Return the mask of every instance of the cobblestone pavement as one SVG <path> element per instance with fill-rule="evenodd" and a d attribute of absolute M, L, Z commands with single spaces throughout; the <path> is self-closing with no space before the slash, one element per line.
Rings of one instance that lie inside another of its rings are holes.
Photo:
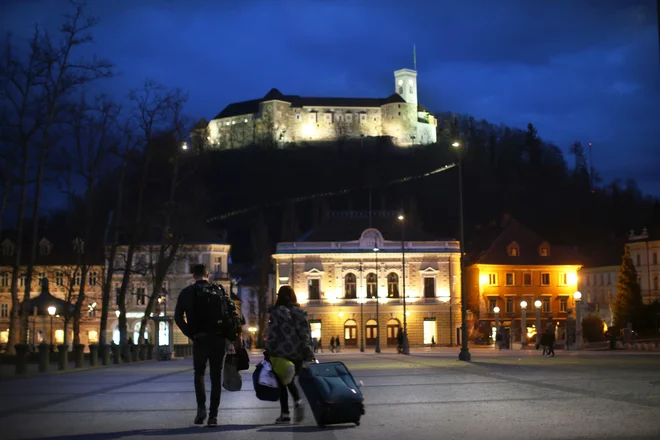
<path fill-rule="evenodd" d="M 319 354 L 319 361 L 339 360 L 344 361 L 363 384 L 367 411 L 360 426 L 339 426 L 318 430 L 309 411 L 303 425 L 277 426 L 273 423 L 279 414 L 278 404 L 256 400 L 252 387 L 251 369 L 243 374 L 243 390 L 231 393 L 223 390 L 218 428 L 199 427 L 192 424 L 195 410 L 191 360 L 121 366 L 0 381 L 0 439 L 68 439 L 91 440 L 175 438 L 214 439 L 220 438 L 243 439 L 321 439 L 504 439 L 617 439 L 660 440 L 660 355 L 654 353 L 604 352 L 559 352 L 555 358 L 545 358 L 535 351 L 498 351 L 486 349 L 472 349 L 473 363 L 457 362 L 457 349 L 414 350 L 410 356 L 351 351 L 337 354 Z M 253 354 L 253 363 L 260 361 L 260 356 Z"/>

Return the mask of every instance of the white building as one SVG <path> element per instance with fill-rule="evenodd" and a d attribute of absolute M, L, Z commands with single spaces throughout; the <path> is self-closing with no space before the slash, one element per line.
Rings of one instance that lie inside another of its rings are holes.
<path fill-rule="evenodd" d="M 649 232 L 647 228 L 643 228 L 641 234 L 636 235 L 634 230 L 630 230 L 629 239 L 627 245 L 630 250 L 631 257 L 637 271 L 639 281 L 643 300 L 646 304 L 651 303 L 660 299 L 660 266 L 659 262 L 660 246 L 660 236 L 656 236 Z"/>
<path fill-rule="evenodd" d="M 282 285 L 292 285 L 298 300 L 308 312 L 313 338 L 320 339 L 326 348 L 332 337 L 339 337 L 342 346 L 355 347 L 363 343 L 367 346 L 374 346 L 378 338 L 382 347 L 396 346 L 398 333 L 406 322 L 410 346 L 430 345 L 434 342 L 440 345 L 452 345 L 458 342 L 456 337 L 460 324 L 460 278 L 459 243 L 452 239 L 438 240 L 411 225 L 402 224 L 397 218 L 397 213 L 379 213 L 371 218 L 363 213 L 332 213 L 322 224 L 294 242 L 279 243 L 273 257 L 276 268 L 276 291 Z M 406 299 L 406 314 L 404 315 L 404 291 Z M 402 226 L 406 226 L 402 243 Z M 378 313 L 375 305 L 378 296 Z"/>

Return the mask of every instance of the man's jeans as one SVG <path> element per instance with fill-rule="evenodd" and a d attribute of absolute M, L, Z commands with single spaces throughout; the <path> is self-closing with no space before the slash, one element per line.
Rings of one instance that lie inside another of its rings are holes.
<path fill-rule="evenodd" d="M 205 407 L 206 397 L 204 378 L 207 361 L 208 361 L 210 373 L 211 391 L 209 413 L 209 417 L 217 417 L 221 393 L 221 380 L 226 341 L 224 337 L 212 335 L 196 337 L 193 342 L 194 383 L 197 403 L 198 408 Z"/>

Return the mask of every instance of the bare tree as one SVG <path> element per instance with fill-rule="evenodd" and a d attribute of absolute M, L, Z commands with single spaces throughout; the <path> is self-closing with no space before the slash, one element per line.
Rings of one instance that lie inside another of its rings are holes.
<path fill-rule="evenodd" d="M 18 235 L 12 279 L 12 308 L 9 343 L 10 351 L 19 339 L 18 332 L 22 330 L 21 341 L 27 341 L 27 313 L 23 314 L 22 326 L 18 326 L 18 271 L 20 267 L 23 243 L 23 223 L 25 214 L 31 162 L 31 150 L 36 148 L 36 171 L 33 207 L 33 221 L 25 286 L 24 299 L 29 298 L 38 238 L 38 217 L 45 167 L 51 148 L 57 141 L 54 128 L 59 126 L 62 113 L 67 106 L 69 97 L 80 87 L 96 79 L 109 76 L 111 67 L 109 63 L 97 60 L 73 59 L 73 51 L 93 41 L 88 32 L 97 24 L 97 20 L 86 15 L 84 4 L 72 2 L 74 13 L 65 16 L 65 20 L 59 31 L 62 38 L 57 42 L 37 26 L 30 41 L 26 57 L 22 57 L 9 43 L 0 66 L 0 82 L 3 86 L 3 121 L 12 143 L 21 153 L 21 169 L 19 205 L 17 223 Z"/>
<path fill-rule="evenodd" d="M 345 116 L 339 115 L 337 120 L 334 124 L 335 134 L 335 139 L 337 146 L 339 152 L 341 152 L 347 140 L 350 136 L 352 131 L 352 123 L 344 120 Z"/>
<path fill-rule="evenodd" d="M 128 236 L 129 241 L 126 256 L 126 263 L 118 298 L 120 314 L 119 321 L 120 343 L 125 343 L 127 335 L 127 327 L 125 312 L 125 301 L 129 286 L 133 262 L 136 250 L 146 228 L 144 208 L 145 202 L 145 193 L 152 171 L 152 164 L 158 153 L 154 140 L 156 136 L 164 132 L 176 131 L 176 125 L 172 127 L 172 122 L 180 112 L 181 107 L 188 98 L 178 89 L 169 89 L 151 80 L 147 80 L 141 90 L 131 91 L 130 98 L 134 105 L 135 116 L 138 122 L 137 138 L 142 149 L 140 157 L 139 169 L 140 177 L 135 192 L 136 198 L 133 206 L 134 212 L 134 217 L 129 227 Z"/>
<path fill-rule="evenodd" d="M 82 245 L 76 255 L 80 269 L 80 274 L 83 280 L 87 279 L 90 267 L 94 264 L 93 257 L 96 248 L 93 235 L 99 204 L 96 198 L 98 185 L 105 172 L 105 162 L 109 157 L 112 150 L 116 149 L 120 141 L 117 130 L 117 120 L 120 110 L 119 106 L 102 95 L 90 103 L 83 94 L 78 103 L 74 108 L 70 119 L 71 133 L 74 148 L 69 150 L 64 149 L 61 154 L 72 166 L 74 173 L 83 181 L 82 207 L 77 211 L 75 227 L 76 236 L 81 239 Z M 80 324 L 86 297 L 86 283 L 82 282 L 79 286 L 74 312 L 73 321 L 74 344 L 80 344 Z M 68 187 L 68 191 L 73 195 L 73 188 Z"/>

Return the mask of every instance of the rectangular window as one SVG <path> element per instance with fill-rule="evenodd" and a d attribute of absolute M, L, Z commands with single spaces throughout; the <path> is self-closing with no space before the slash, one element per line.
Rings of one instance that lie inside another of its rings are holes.
<path fill-rule="evenodd" d="M 94 286 L 98 284 L 98 274 L 96 271 L 92 271 L 89 275 L 89 284 L 90 286 Z"/>
<path fill-rule="evenodd" d="M 59 329 L 55 330 L 55 342 L 58 344 L 62 344 L 64 341 L 64 333 L 62 329 Z"/>
<path fill-rule="evenodd" d="M 140 288 L 136 288 L 136 304 L 139 305 L 146 305 L 146 299 L 145 288 L 143 287 L 138 287 Z"/>
<path fill-rule="evenodd" d="M 424 298 L 435 298 L 435 278 L 431 277 L 425 277 L 424 280 Z"/>
<path fill-rule="evenodd" d="M 120 287 L 115 287 L 115 305 L 119 305 L 120 291 L 121 290 Z"/>
<path fill-rule="evenodd" d="M 346 114 L 345 117 L 346 122 L 351 122 L 353 121 L 352 116 L 354 115 L 350 114 Z"/>
<path fill-rule="evenodd" d="M 320 279 L 316 278 L 312 279 L 308 279 L 308 296 L 309 300 L 319 300 L 320 298 Z"/>
<path fill-rule="evenodd" d="M 93 344 L 98 343 L 98 332 L 95 330 L 89 330 L 88 333 L 88 342 L 89 344 Z"/>
<path fill-rule="evenodd" d="M 325 112 L 324 117 L 325 122 L 329 124 L 333 122 L 333 117 L 332 113 L 326 113 Z"/>
<path fill-rule="evenodd" d="M 566 273 L 560 273 L 558 279 L 558 284 L 561 285 L 566 285 L 568 284 L 568 280 L 567 275 Z M 549 282 L 548 283 L 549 285 Z"/>
<path fill-rule="evenodd" d="M 5 318 L 7 318 L 9 315 L 9 305 L 7 304 L 1 304 L 0 307 L 0 317 Z"/>
<path fill-rule="evenodd" d="M 488 284 L 491 286 L 497 286 L 498 284 L 497 275 L 496 273 L 492 273 L 488 275 L 489 279 L 489 280 Z"/>
<path fill-rule="evenodd" d="M 506 285 L 509 286 L 513 286 L 514 284 L 514 274 L 512 273 L 506 273 L 505 277 Z"/>
<path fill-rule="evenodd" d="M 72 285 L 75 286 L 79 286 L 81 281 L 81 277 L 79 272 L 77 271 L 73 273 L 72 280 Z"/>
<path fill-rule="evenodd" d="M 88 309 L 88 318 L 95 318 L 96 316 L 96 308 L 90 307 Z"/>
<path fill-rule="evenodd" d="M 25 283 L 26 279 L 25 274 L 20 274 L 19 277 L 19 287 L 25 287 Z"/>
<path fill-rule="evenodd" d="M 316 113 L 310 113 L 308 116 L 308 121 L 312 123 L 315 123 L 317 118 Z"/>
<path fill-rule="evenodd" d="M 497 299 L 489 299 L 489 311 L 490 313 L 494 313 L 494 309 L 497 305 Z"/>
<path fill-rule="evenodd" d="M 10 285 L 10 280 L 9 273 L 7 272 L 3 272 L 0 278 L 0 286 L 3 287 L 9 287 Z"/>
<path fill-rule="evenodd" d="M 513 313 L 514 311 L 514 303 L 513 299 L 509 298 L 507 298 L 506 303 L 506 313 Z"/>
<path fill-rule="evenodd" d="M 567 310 L 567 302 L 568 302 L 566 297 L 562 297 L 561 299 L 560 297 L 560 312 L 566 312 Z"/>
<path fill-rule="evenodd" d="M 433 344 L 437 343 L 436 337 L 437 339 L 436 328 L 437 330 L 436 320 L 433 318 L 425 318 L 424 321 L 424 329 L 423 327 L 424 335 L 423 333 L 424 339 L 424 344 Z"/>
<path fill-rule="evenodd" d="M 550 304 L 550 299 L 548 298 L 544 298 L 542 301 L 542 312 L 547 313 L 548 313 L 551 311 Z"/>
<path fill-rule="evenodd" d="M 545 286 L 549 286 L 550 284 L 550 274 L 548 273 L 542 273 L 541 276 L 541 285 Z"/>
<path fill-rule="evenodd" d="M 367 118 L 366 114 L 360 114 L 360 122 L 362 123 L 366 122 Z"/>
<path fill-rule="evenodd" d="M 321 338 L 322 330 L 321 332 L 322 326 L 321 321 L 310 321 L 311 336 L 313 340 L 314 339 L 321 340 Z"/>
<path fill-rule="evenodd" d="M 530 273 L 524 273 L 523 276 L 523 285 L 526 286 L 531 286 L 532 282 L 532 274 Z"/>

